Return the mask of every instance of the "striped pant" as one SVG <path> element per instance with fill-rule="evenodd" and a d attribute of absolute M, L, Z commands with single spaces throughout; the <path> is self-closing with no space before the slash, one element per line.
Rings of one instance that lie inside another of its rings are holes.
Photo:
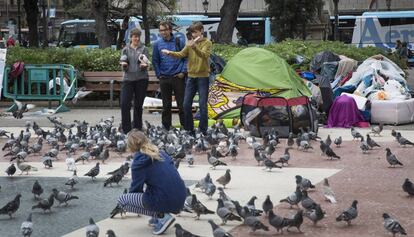
<path fill-rule="evenodd" d="M 143 193 L 128 193 L 120 196 L 118 200 L 118 203 L 125 211 L 154 217 L 157 217 L 157 212 L 146 209 L 145 208 L 143 204 Z"/>

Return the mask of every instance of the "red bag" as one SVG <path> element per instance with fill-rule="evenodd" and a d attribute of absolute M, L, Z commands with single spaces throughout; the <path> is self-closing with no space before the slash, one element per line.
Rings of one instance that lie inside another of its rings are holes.
<path fill-rule="evenodd" d="M 24 69 L 24 65 L 25 65 L 23 61 L 18 61 L 13 64 L 9 73 L 9 83 L 13 80 L 19 77 L 22 73 Z"/>

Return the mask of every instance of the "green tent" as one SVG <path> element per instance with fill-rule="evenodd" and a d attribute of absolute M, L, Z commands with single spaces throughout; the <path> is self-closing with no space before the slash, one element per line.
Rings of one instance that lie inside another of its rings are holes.
<path fill-rule="evenodd" d="M 286 61 L 270 51 L 261 48 L 251 47 L 241 51 L 230 59 L 226 65 L 221 75 L 218 75 L 214 84 L 210 87 L 209 102 L 209 117 L 214 119 L 221 118 L 233 118 L 238 115 L 238 109 L 241 105 L 241 99 L 246 93 L 259 91 L 272 93 L 272 95 L 287 98 L 293 98 L 303 96 L 311 96 L 311 92 L 299 76 L 295 72 Z"/>

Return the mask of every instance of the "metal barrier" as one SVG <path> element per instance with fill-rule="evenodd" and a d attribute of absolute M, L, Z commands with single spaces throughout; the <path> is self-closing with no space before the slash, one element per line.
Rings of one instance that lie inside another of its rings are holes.
<path fill-rule="evenodd" d="M 59 105 L 55 112 L 62 112 L 69 111 L 69 108 L 64 105 L 64 100 L 73 98 L 75 94 L 76 82 L 77 81 L 76 72 L 72 65 L 62 64 L 48 65 L 50 64 L 44 64 L 42 65 L 25 65 L 24 70 L 18 78 L 11 78 L 10 83 L 9 82 L 9 76 L 10 66 L 7 66 L 4 73 L 3 82 L 3 93 L 4 97 L 16 100 L 44 100 L 49 101 L 49 109 L 52 101 L 59 101 Z M 14 104 L 7 110 L 10 112 L 17 110 L 16 104 Z M 57 87 L 58 84 L 59 90 Z"/>

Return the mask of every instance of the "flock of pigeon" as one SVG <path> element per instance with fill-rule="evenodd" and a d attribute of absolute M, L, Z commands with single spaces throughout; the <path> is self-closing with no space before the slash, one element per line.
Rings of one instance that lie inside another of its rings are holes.
<path fill-rule="evenodd" d="M 13 176 L 18 168 L 21 174 L 39 170 L 25 162 L 31 154 L 40 155 L 45 169 L 51 169 L 61 153 L 65 153 L 67 170 L 73 172 L 65 184 L 73 190 L 79 181 L 77 174 L 77 164 L 94 160 L 97 164 L 83 175 L 95 180 L 100 173 L 100 162 L 105 163 L 110 157 L 110 151 L 120 154 L 126 152 L 126 136 L 119 127 L 113 127 L 114 118 L 103 119 L 93 126 L 84 121 L 76 121 L 68 124 L 64 123 L 57 117 L 47 117 L 54 127 L 51 131 L 46 131 L 33 122 L 26 122 L 26 129 L 16 136 L 0 128 L 0 136 L 9 138 L 1 149 L 8 152 L 3 157 L 10 157 L 11 165 L 6 169 L 7 176 Z M 296 146 L 299 151 L 307 152 L 313 148 L 312 143 L 319 139 L 321 154 L 331 160 L 342 158 L 335 153 L 331 144 L 341 147 L 342 137 L 335 138 L 333 142 L 329 136 L 324 140 L 308 129 L 301 129 L 295 137 L 291 132 L 287 140 L 283 155 L 277 159 L 271 158 L 280 142 L 277 131 L 273 129 L 266 132 L 260 141 L 254 137 L 246 136 L 238 124 L 230 130 L 220 121 L 210 127 L 206 134 L 198 134 L 194 137 L 184 131 L 174 129 L 167 131 L 146 121 L 145 132 L 153 144 L 170 155 L 174 160 L 175 167 L 179 169 L 180 163 L 185 162 L 191 167 L 196 162 L 192 153 L 205 154 L 208 162 L 213 170 L 218 166 L 228 166 L 221 158 L 230 157 L 234 161 L 239 155 L 239 143 L 244 142 L 254 151 L 252 155 L 259 165 L 270 172 L 275 168 L 281 169 L 289 165 L 291 157 L 289 150 Z M 223 175 L 214 182 L 208 172 L 194 187 L 211 199 L 217 190 L 219 196 L 216 210 L 210 210 L 188 189 L 188 194 L 182 211 L 195 214 L 197 220 L 202 215 L 217 215 L 224 225 L 229 221 L 238 221 L 249 227 L 252 233 L 258 230 L 269 231 L 269 227 L 260 216 L 265 216 L 269 224 L 279 232 L 288 231 L 295 227 L 299 233 L 303 220 L 307 218 L 315 225 L 326 216 L 320 203 L 316 203 L 308 194 L 309 190 L 316 189 L 310 180 L 300 175 L 296 175 L 296 188 L 294 192 L 279 203 L 288 203 L 291 207 L 296 206 L 298 210 L 293 217 L 284 217 L 274 213 L 274 205 L 268 195 L 262 204 L 262 210 L 255 207 L 255 195 L 243 206 L 236 200 L 232 199 L 224 192 L 231 180 L 231 170 L 227 169 Z M 71 200 L 79 199 L 78 196 L 54 188 L 47 198 L 40 197 L 45 191 L 36 180 L 31 191 L 38 201 L 31 209 L 41 208 L 44 212 L 51 210 L 55 200 L 60 204 L 68 205 Z M 118 169 L 108 173 L 109 177 L 104 182 L 104 186 L 118 184 L 129 171 L 132 156 L 130 155 Z M 381 147 L 367 133 L 366 140 L 355 128 L 351 128 L 351 133 L 354 139 L 360 139 L 360 147 L 364 155 L 376 147 Z M 358 201 L 354 200 L 351 205 L 336 217 L 336 221 L 345 221 L 349 226 L 358 215 Z M 383 216 L 385 229 L 395 235 L 399 233 L 405 235 L 405 230 L 396 219 L 384 212 Z M 17 194 L 15 198 L 0 208 L 0 213 L 12 217 L 19 210 L 21 194 Z M 21 226 L 22 236 L 30 236 L 33 230 L 32 213 Z M 85 231 L 87 237 L 99 236 L 99 228 L 91 217 Z M 325 178 L 322 192 L 327 201 L 336 203 L 335 195 Z M 209 218 L 214 237 L 232 236 Z M 386 158 L 391 167 L 404 166 L 387 147 Z M 414 146 L 410 141 L 394 130 L 392 134 L 401 146 Z M 196 236 L 177 223 L 175 231 L 177 237 Z M 403 190 L 414 197 L 414 186 L 408 178 L 403 185 Z M 112 218 L 125 212 L 118 205 L 110 214 Z M 380 135 L 382 131 L 382 125 L 372 128 L 371 134 Z M 107 235 L 111 237 L 116 235 L 112 230 L 108 230 Z M 43 142 L 48 144 L 49 150 L 44 152 Z M 36 141 L 30 145 L 30 139 L 35 137 Z M 31 131 L 35 132 L 33 137 Z"/>

